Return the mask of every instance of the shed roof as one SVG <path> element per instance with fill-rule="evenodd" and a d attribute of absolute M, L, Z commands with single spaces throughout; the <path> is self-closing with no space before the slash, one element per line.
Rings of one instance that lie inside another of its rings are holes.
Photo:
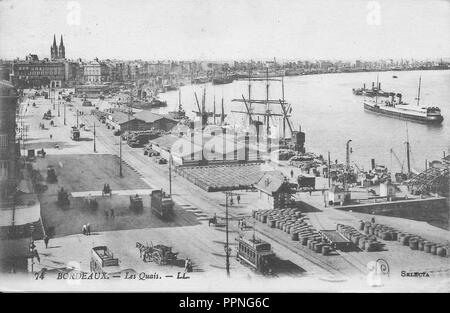
<path fill-rule="evenodd" d="M 271 195 L 278 193 L 284 190 L 288 191 L 287 190 L 289 183 L 286 179 L 286 175 L 285 177 L 281 172 L 277 171 L 271 171 L 273 172 L 269 172 L 265 173 L 255 186 L 258 190 L 260 190 L 265 193 Z"/>

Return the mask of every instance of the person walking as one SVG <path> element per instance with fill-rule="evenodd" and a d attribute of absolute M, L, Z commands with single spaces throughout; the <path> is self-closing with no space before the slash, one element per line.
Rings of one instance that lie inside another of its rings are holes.
<path fill-rule="evenodd" d="M 91 235 L 91 228 L 89 223 L 87 223 L 86 228 L 87 235 Z"/>
<path fill-rule="evenodd" d="M 291 178 L 293 178 L 294 174 L 293 170 L 292 168 L 290 172 Z"/>
<path fill-rule="evenodd" d="M 46 249 L 48 248 L 48 244 L 50 239 L 48 235 L 46 234 L 44 238 L 44 241 Z"/>
<path fill-rule="evenodd" d="M 87 226 L 84 224 L 82 227 L 82 229 L 83 235 L 87 235 Z"/>
<path fill-rule="evenodd" d="M 109 210 L 111 211 L 110 215 L 113 220 L 115 218 L 114 209 Z"/>
<path fill-rule="evenodd" d="M 230 200 L 230 206 L 234 205 L 233 204 L 233 197 L 231 197 Z"/>
<path fill-rule="evenodd" d="M 239 194 L 238 196 L 237 194 L 237 199 L 238 205 L 240 203 L 240 199 L 241 199 Z"/>

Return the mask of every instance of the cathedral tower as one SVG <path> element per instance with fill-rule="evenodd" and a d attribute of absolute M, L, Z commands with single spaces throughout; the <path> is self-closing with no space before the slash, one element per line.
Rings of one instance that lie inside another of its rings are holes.
<path fill-rule="evenodd" d="M 56 38 L 54 34 L 54 38 L 53 43 L 51 47 L 51 60 L 55 60 L 58 59 L 58 48 L 56 42 Z"/>
<path fill-rule="evenodd" d="M 63 36 L 61 35 L 59 48 L 58 53 L 60 59 L 65 59 L 65 47 L 63 41 Z"/>

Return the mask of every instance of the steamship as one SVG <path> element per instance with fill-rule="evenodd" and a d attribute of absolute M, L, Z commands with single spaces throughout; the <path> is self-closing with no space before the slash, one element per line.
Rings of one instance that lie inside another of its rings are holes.
<path fill-rule="evenodd" d="M 430 124 L 440 124 L 443 120 L 443 116 L 441 115 L 441 111 L 439 107 L 425 107 L 419 105 L 420 99 L 420 79 L 419 82 L 419 91 L 417 99 L 417 105 L 413 105 L 403 102 L 402 101 L 401 94 L 397 94 L 398 101 L 395 101 L 395 96 L 391 95 L 391 100 L 387 100 L 379 102 L 377 100 L 368 99 L 364 99 L 364 109 L 368 111 L 392 117 Z"/>

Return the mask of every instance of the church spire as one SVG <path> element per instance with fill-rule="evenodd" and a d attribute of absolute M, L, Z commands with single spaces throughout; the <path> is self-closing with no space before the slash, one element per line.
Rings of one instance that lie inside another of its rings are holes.
<path fill-rule="evenodd" d="M 63 37 L 61 33 L 60 42 L 60 46 L 61 46 L 65 45 L 63 43 Z"/>
<path fill-rule="evenodd" d="M 56 47 L 56 37 L 54 33 L 53 47 Z"/>

